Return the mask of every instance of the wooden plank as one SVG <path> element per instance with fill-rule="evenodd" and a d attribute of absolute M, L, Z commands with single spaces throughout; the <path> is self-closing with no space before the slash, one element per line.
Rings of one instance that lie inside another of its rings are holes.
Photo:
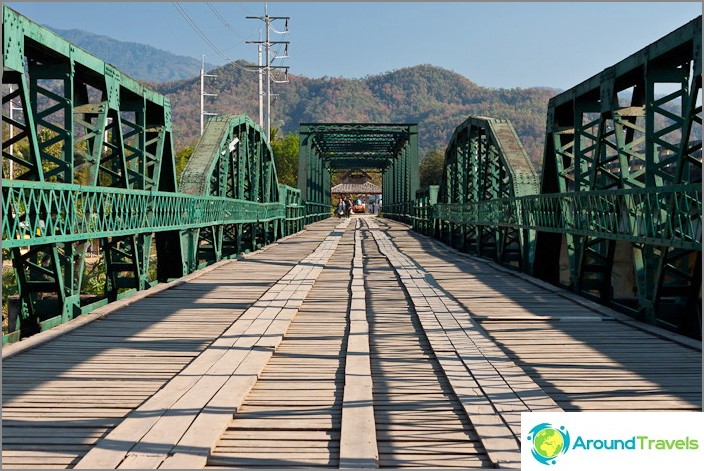
<path fill-rule="evenodd" d="M 145 466 L 151 466 L 158 455 L 165 459 L 170 450 L 184 437 L 188 428 L 200 414 L 233 372 L 246 376 L 259 373 L 272 353 L 270 349 L 253 348 L 272 322 L 273 318 L 281 312 L 281 308 L 267 307 L 277 296 L 275 292 L 281 293 L 280 285 L 275 285 L 250 308 L 217 340 L 183 371 L 190 379 L 181 398 L 164 405 L 160 412 L 151 414 L 150 421 L 144 433 L 134 434 L 135 425 L 128 419 L 104 439 L 107 444 L 121 434 L 132 435 L 132 441 L 124 437 L 122 446 L 118 449 L 105 447 L 102 442 L 82 460 L 78 467 L 92 467 L 101 460 L 99 467 L 114 467 L 127 456 L 134 455 L 129 462 L 129 466 L 139 466 L 143 460 Z M 302 261 L 320 259 L 319 253 L 331 246 L 319 244 L 318 249 Z M 169 383 L 156 395 L 171 395 L 172 388 Z M 218 420 L 207 414 L 198 424 L 209 419 Z M 185 414 L 176 411 L 184 408 L 193 412 Z M 185 442 L 184 449 L 192 450 L 192 446 Z M 339 237 L 328 237 L 329 240 L 339 240 Z M 301 291 L 296 291 L 296 295 L 301 295 Z M 178 456 L 185 455 L 182 450 Z M 155 444 L 159 444 L 155 453 Z M 189 435 L 188 441 L 194 436 Z M 145 445 L 139 445 L 142 440 Z"/>
<path fill-rule="evenodd" d="M 520 463 L 520 452 L 517 439 L 513 432 L 500 417 L 500 413 L 484 395 L 475 379 L 457 356 L 457 349 L 460 339 L 455 336 L 451 339 L 447 333 L 456 330 L 457 324 L 451 321 L 451 317 L 442 313 L 447 311 L 447 307 L 453 308 L 451 301 L 438 290 L 433 289 L 429 284 L 430 276 L 427 272 L 422 273 L 407 256 L 402 255 L 386 235 L 377 230 L 370 223 L 370 228 L 382 254 L 386 256 L 403 283 L 410 289 L 409 294 L 413 292 L 412 285 L 418 286 L 418 294 L 411 297 L 422 326 L 446 376 L 478 433 L 489 458 L 496 465 L 504 465 L 512 463 Z M 513 395 L 513 391 L 506 385 L 501 392 Z M 475 347 L 470 341 L 461 344 L 463 348 Z M 440 319 L 450 323 L 442 326 Z M 455 353 L 441 353 L 448 351 Z"/>
<path fill-rule="evenodd" d="M 550 285 L 499 266 L 492 262 L 467 255 L 401 228 L 392 223 L 395 242 L 404 253 L 418 254 L 417 261 L 430 272 L 440 286 L 446 290 L 476 317 L 480 317 L 481 327 L 501 349 L 537 383 L 543 386 L 560 385 L 546 391 L 546 395 L 556 394 L 551 399 L 566 410 L 580 409 L 585 402 L 580 398 L 579 389 L 583 384 L 600 383 L 611 389 L 585 403 L 592 410 L 614 410 L 622 399 L 631 397 L 633 410 L 675 410 L 683 406 L 699 410 L 702 404 L 686 394 L 686 388 L 693 386 L 701 395 L 701 342 L 681 338 L 656 327 L 640 324 L 621 314 Z M 532 408 L 550 407 L 550 401 L 542 397 L 536 401 L 520 391 L 528 386 L 520 381 L 520 375 L 496 368 L 511 385 L 521 400 Z M 653 388 L 662 390 L 661 401 L 641 401 Z M 569 363 L 545 353 L 554 350 L 570 351 Z"/>
<path fill-rule="evenodd" d="M 378 456 L 373 404 L 371 397 L 371 385 L 359 384 L 355 385 L 345 383 L 341 427 L 340 454 L 340 468 L 378 468 Z"/>
<path fill-rule="evenodd" d="M 349 309 L 349 330 L 345 366 L 345 381 L 342 410 L 342 414 L 339 465 L 340 468 L 377 468 L 379 459 L 377 445 L 373 403 L 369 340 L 369 328 L 367 320 L 362 254 L 362 247 L 359 229 L 361 221 L 357 220 L 354 235 L 354 252 L 352 264 L 352 275 L 350 283 L 352 297 Z"/>
<path fill-rule="evenodd" d="M 222 435 L 222 440 L 237 439 L 251 440 L 258 439 L 279 443 L 288 440 L 311 440 L 320 441 L 339 440 L 340 432 L 335 430 L 302 430 L 294 434 L 287 431 L 277 430 L 243 430 L 228 428 Z"/>
<path fill-rule="evenodd" d="M 311 450 L 319 448 L 323 448 L 331 450 L 339 449 L 339 445 L 331 444 L 321 440 L 317 441 L 293 440 L 287 435 L 288 440 L 278 440 L 275 442 L 269 439 L 255 440 L 222 439 L 218 446 L 218 450 L 223 450 L 232 449 L 241 450 L 249 448 L 255 449 L 259 452 L 276 452 L 279 450 L 295 449 L 293 450 Z"/>
<path fill-rule="evenodd" d="M 16 465 L 33 465 L 44 465 L 49 464 L 55 468 L 65 468 L 74 461 L 76 458 L 72 456 L 24 456 L 20 457 L 3 457 L 3 463 L 4 467 L 16 467 Z"/>
<path fill-rule="evenodd" d="M 274 468 L 289 467 L 289 466 L 306 468 L 312 466 L 322 466 L 329 467 L 335 461 L 332 457 L 328 458 L 308 458 L 303 462 L 299 459 L 271 458 L 261 457 L 263 458 L 252 458 L 230 457 L 226 455 L 214 454 L 210 459 L 207 468 L 225 467 L 226 468 L 250 468 L 254 467 L 269 468 Z"/>

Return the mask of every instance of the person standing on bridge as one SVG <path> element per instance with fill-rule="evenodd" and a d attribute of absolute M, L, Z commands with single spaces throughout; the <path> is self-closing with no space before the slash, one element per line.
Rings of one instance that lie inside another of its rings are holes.
<path fill-rule="evenodd" d="M 345 211 L 345 205 L 342 197 L 340 197 L 338 201 L 337 208 L 337 212 L 338 218 L 341 218 Z"/>
<path fill-rule="evenodd" d="M 345 197 L 344 201 L 345 211 L 345 217 L 348 218 L 350 217 L 350 213 L 352 205 L 351 201 L 350 201 L 349 197 Z"/>

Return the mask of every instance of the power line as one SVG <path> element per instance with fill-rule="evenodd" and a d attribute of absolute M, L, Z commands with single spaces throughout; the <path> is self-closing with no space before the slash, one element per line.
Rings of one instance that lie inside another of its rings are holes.
<path fill-rule="evenodd" d="M 241 2 L 234 2 L 247 14 L 251 14 L 251 10 L 250 12 Z"/>
<path fill-rule="evenodd" d="M 193 20 L 178 2 L 171 2 L 176 8 L 189 25 L 198 35 L 204 42 L 209 47 L 226 61 L 231 63 L 231 60 L 214 45 L 201 30 Z"/>
<path fill-rule="evenodd" d="M 257 72 L 256 69 L 241 66 L 228 57 L 207 37 L 181 5 L 177 2 L 172 2 L 172 3 L 189 25 L 193 29 L 203 42 L 228 63 L 241 70 L 249 72 Z"/>
<path fill-rule="evenodd" d="M 229 30 L 237 35 L 246 41 L 248 39 L 247 38 L 243 36 L 240 32 L 235 30 L 219 12 L 214 6 L 211 2 L 206 2 L 208 6 L 211 10 Z"/>

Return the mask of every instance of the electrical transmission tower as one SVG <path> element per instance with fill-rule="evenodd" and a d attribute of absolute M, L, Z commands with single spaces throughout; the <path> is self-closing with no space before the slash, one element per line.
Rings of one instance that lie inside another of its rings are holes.
<path fill-rule="evenodd" d="M 270 41 L 270 32 L 272 31 L 278 34 L 285 34 L 289 32 L 288 25 L 290 17 L 274 17 L 268 15 L 268 7 L 265 3 L 265 15 L 257 17 L 253 16 L 245 17 L 248 19 L 259 19 L 265 23 L 265 39 L 257 41 L 247 41 L 247 43 L 254 44 L 263 45 L 264 53 L 264 65 L 260 62 L 258 66 L 260 77 L 262 73 L 266 76 L 264 77 L 266 91 L 264 93 L 261 89 L 262 80 L 260 79 L 260 97 L 264 94 L 266 101 L 266 106 L 264 110 L 264 116 L 265 124 L 264 131 L 268 141 L 270 139 L 271 117 L 271 83 L 288 83 L 288 66 L 278 66 L 272 65 L 274 60 L 288 58 L 288 49 L 289 41 Z M 271 55 L 271 45 L 284 44 L 284 56 Z M 276 80 L 272 77 L 271 70 L 276 69 L 284 70 L 285 76 L 285 80 Z M 272 21 L 285 20 L 285 27 L 284 31 L 278 31 L 272 28 Z M 260 117 L 262 103 L 260 99 Z"/>

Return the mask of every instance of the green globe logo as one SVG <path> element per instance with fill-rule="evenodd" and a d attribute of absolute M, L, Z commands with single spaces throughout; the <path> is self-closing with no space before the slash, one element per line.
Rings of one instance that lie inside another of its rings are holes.
<path fill-rule="evenodd" d="M 555 428 L 548 428 L 540 431 L 534 438 L 534 447 L 537 453 L 547 459 L 555 458 L 564 447 L 564 440 L 561 434 Z"/>
<path fill-rule="evenodd" d="M 555 459 L 558 455 L 566 453 L 569 448 L 570 437 L 564 426 L 555 429 L 551 424 L 546 423 L 542 423 L 532 429 L 526 438 L 532 442 L 532 454 L 535 459 L 543 464 L 548 465 L 557 463 Z"/>

